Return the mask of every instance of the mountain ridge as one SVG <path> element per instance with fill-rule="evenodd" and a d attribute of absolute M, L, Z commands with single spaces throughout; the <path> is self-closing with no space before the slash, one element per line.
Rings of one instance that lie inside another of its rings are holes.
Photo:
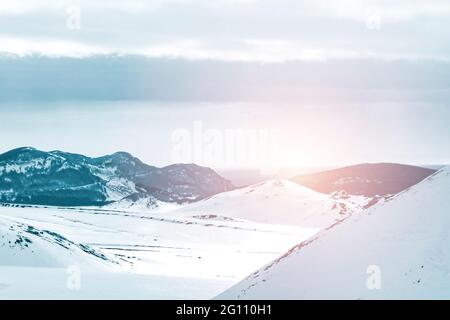
<path fill-rule="evenodd" d="M 212 169 L 194 164 L 174 164 L 160 168 L 146 164 L 129 153 L 122 151 L 99 157 L 90 157 L 79 154 L 65 152 L 57 150 L 45 152 L 32 147 L 21 147 L 0 154 L 0 201 L 14 203 L 71 206 L 94 206 L 112 203 L 134 195 L 139 198 L 148 197 L 151 204 L 155 200 L 180 203 L 197 201 L 220 192 L 234 189 L 232 183 L 219 175 Z"/>
<path fill-rule="evenodd" d="M 362 195 L 368 197 L 382 197 L 394 195 L 420 182 L 437 171 L 433 169 L 410 165 L 384 162 L 378 163 L 364 163 L 323 171 L 295 176 L 290 180 L 319 192 L 329 194 L 343 191 L 352 195 Z"/>

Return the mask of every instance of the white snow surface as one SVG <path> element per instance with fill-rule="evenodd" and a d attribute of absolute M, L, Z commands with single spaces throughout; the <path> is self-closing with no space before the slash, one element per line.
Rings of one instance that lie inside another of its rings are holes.
<path fill-rule="evenodd" d="M 139 199 L 137 201 L 133 201 L 126 198 L 121 200 L 98 208 L 101 209 L 118 210 L 134 212 L 161 213 L 174 210 L 183 206 L 176 203 L 163 202 L 151 196 L 147 196 Z"/>
<path fill-rule="evenodd" d="M 294 244 L 315 234 L 317 229 L 268 225 L 228 219 L 222 220 L 189 218 L 181 216 L 166 217 L 165 213 L 120 211 L 107 209 L 26 207 L 0 207 L 0 299 L 208 299 L 213 297 L 239 281 L 250 272 L 272 260 Z M 81 290 L 72 290 L 66 286 L 72 266 L 81 270 Z"/>
<path fill-rule="evenodd" d="M 317 234 L 312 238 L 299 244 L 277 259 L 255 272 L 239 283 L 218 296 L 217 299 L 450 299 L 450 168 L 446 167 L 425 180 L 394 197 L 380 203 L 359 215 L 355 215 Z"/>
<path fill-rule="evenodd" d="M 355 203 L 341 199 L 334 199 L 329 195 L 323 194 L 286 180 L 270 180 L 262 183 L 216 195 L 202 201 L 196 202 L 172 212 L 176 215 L 183 215 L 187 217 L 201 217 L 210 216 L 229 217 L 262 223 L 297 226 L 321 229 L 346 218 L 350 215 L 361 211 L 362 207 Z"/>
<path fill-rule="evenodd" d="M 0 299 L 167 299 L 210 299 L 236 284 L 250 273 L 280 256 L 289 248 L 312 237 L 322 228 L 341 221 L 350 215 L 362 211 L 359 206 L 311 190 L 291 182 L 282 180 L 273 180 L 264 183 L 220 194 L 200 202 L 173 208 L 159 202 L 156 208 L 147 208 L 152 199 L 143 198 L 132 207 L 125 201 L 98 208 L 65 208 L 34 206 L 0 206 Z M 67 287 L 67 282 L 73 268 L 81 270 L 81 287 L 75 291 Z"/>

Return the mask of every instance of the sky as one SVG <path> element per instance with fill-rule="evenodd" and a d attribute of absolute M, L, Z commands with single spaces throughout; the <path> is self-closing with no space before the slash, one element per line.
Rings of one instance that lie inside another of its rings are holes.
<path fill-rule="evenodd" d="M 384 161 L 417 164 L 450 163 L 449 93 L 450 73 L 450 2 L 444 1 L 275 0 L 148 0 L 69 1 L 63 0 L 18 0 L 0 5 L 0 152 L 24 145 L 50 150 L 57 149 L 97 156 L 120 150 L 131 152 L 148 163 L 160 166 L 175 162 L 194 162 L 215 167 L 282 166 L 322 166 Z"/>

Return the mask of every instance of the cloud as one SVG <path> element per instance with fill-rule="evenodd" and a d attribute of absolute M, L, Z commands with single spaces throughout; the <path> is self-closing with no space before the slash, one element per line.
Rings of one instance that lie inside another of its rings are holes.
<path fill-rule="evenodd" d="M 450 16 L 450 3 L 445 0 L 434 0 L 430 1 L 418 0 L 398 0 L 394 1 L 384 0 L 336 0 L 332 1 L 322 0 L 310 0 L 305 1 L 312 11 L 319 13 L 326 14 L 343 18 L 349 18 L 360 21 L 365 21 L 370 14 L 377 13 L 385 22 L 394 23 L 421 17 L 446 17 Z"/>
<path fill-rule="evenodd" d="M 1 36 L 0 34 L 0 53 L 10 54 L 21 57 L 36 55 L 44 55 L 50 57 L 64 57 L 81 58 L 96 55 L 107 55 L 113 53 L 113 51 L 106 48 L 69 41 L 54 39 L 24 38 Z"/>
<path fill-rule="evenodd" d="M 194 60 L 247 61 L 268 62 L 349 60 L 364 59 L 421 61 L 425 60 L 448 61 L 450 56 L 450 44 L 441 40 L 450 37 L 450 3 L 441 0 L 425 1 L 400 1 L 340 0 L 333 1 L 317 0 L 220 0 L 211 1 L 191 0 L 111 0 L 107 1 L 71 0 L 29 0 L 5 3 L 0 9 L 2 28 L 0 36 L 0 52 L 24 56 L 36 54 L 49 56 L 86 57 L 102 54 L 137 55 Z M 69 27 L 73 12 L 67 8 L 79 8 L 80 26 L 74 30 Z"/>
<path fill-rule="evenodd" d="M 0 9 L 0 14 L 6 15 L 11 14 L 13 15 L 28 14 L 36 12 L 52 12 L 59 11 L 71 6 L 75 6 L 89 10 L 116 10 L 124 12 L 134 12 L 136 13 L 156 8 L 160 6 L 164 3 L 179 3 L 184 1 L 182 0 L 153 0 L 149 1 L 135 0 L 116 0 L 100 1 L 78 0 L 20 0 L 3 3 Z"/>
<path fill-rule="evenodd" d="M 446 103 L 450 97 L 448 82 L 450 78 L 450 69 L 447 62 L 422 61 L 422 62 L 366 60 L 308 61 L 264 64 L 251 62 L 228 62 L 208 60 L 196 60 L 157 58 L 147 58 L 139 56 L 97 56 L 80 59 L 33 56 L 19 59 L 0 58 L 0 79 L 1 89 L 0 101 L 60 101 L 65 100 L 88 101 L 141 100 L 164 101 L 255 101 L 318 103 L 331 103 L 336 104 L 353 102 L 364 103 L 371 101 L 405 101 L 413 103 L 419 101 Z"/>
<path fill-rule="evenodd" d="M 348 60 L 371 60 L 394 61 L 400 60 L 409 61 L 433 61 L 450 62 L 450 55 L 442 54 L 425 54 L 410 52 L 383 52 L 336 48 L 330 47 L 316 47 L 305 43 L 286 40 L 270 39 L 235 39 L 230 47 L 219 46 L 213 41 L 209 42 L 204 40 L 188 39 L 169 41 L 152 41 L 152 45 L 141 47 L 137 46 L 128 48 L 106 44 L 97 45 L 90 43 L 49 38 L 21 37 L 0 36 L 0 54 L 22 57 L 36 55 L 52 57 L 60 57 L 83 58 L 102 55 L 106 56 L 117 55 L 115 56 L 137 55 L 150 58 L 162 58 L 196 60 L 208 60 L 244 62 L 277 63 L 292 61 L 325 61 Z"/>
<path fill-rule="evenodd" d="M 208 8 L 222 9 L 228 7 L 255 5 L 261 5 L 261 0 L 217 0 L 213 1 L 205 0 L 105 0 L 101 1 L 81 0 L 20 0 L 2 3 L 0 10 L 0 15 L 6 15 L 11 14 L 13 15 L 28 14 L 36 12 L 43 12 L 60 11 L 71 6 L 76 6 L 88 11 L 95 11 L 99 12 L 112 11 L 119 11 L 125 13 L 133 13 L 140 14 L 153 11 L 163 8 L 175 6 L 192 6 Z"/>

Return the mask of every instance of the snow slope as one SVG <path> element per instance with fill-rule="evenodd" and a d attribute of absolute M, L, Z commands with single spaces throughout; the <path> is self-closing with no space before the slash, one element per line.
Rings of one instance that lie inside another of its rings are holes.
<path fill-rule="evenodd" d="M 182 205 L 176 203 L 162 202 L 151 196 L 143 194 L 134 194 L 120 200 L 104 206 L 97 207 L 97 208 L 105 210 L 127 211 L 134 212 L 153 212 L 151 213 L 159 212 L 157 213 L 164 212 L 176 209 L 182 206 Z"/>
<path fill-rule="evenodd" d="M 297 243 L 312 236 L 318 230 L 295 227 L 275 226 L 230 219 L 190 218 L 181 216 L 168 216 L 164 213 L 153 212 L 136 212 L 96 208 L 65 208 L 0 204 L 0 299 L 18 298 L 47 299 L 94 299 L 110 298 L 117 299 L 207 299 L 213 297 L 243 278 L 250 272 L 272 260 Z M 74 265 L 82 270 L 82 288 L 77 291 L 69 290 L 65 284 L 68 278 L 67 269 Z"/>
<path fill-rule="evenodd" d="M 96 250 L 88 245 L 75 242 L 65 237 L 60 234 L 49 230 L 37 228 L 24 222 L 16 222 L 4 216 L 0 216 L 0 266 L 44 267 L 53 268 L 68 266 L 76 263 L 78 265 L 98 268 L 106 270 L 109 265 L 118 264 L 117 260 L 113 257 Z"/>
<path fill-rule="evenodd" d="M 450 299 L 450 202 L 449 198 L 450 182 L 450 168 L 446 167 L 418 184 L 392 198 L 388 201 L 377 205 L 360 215 L 355 215 L 293 248 L 287 253 L 220 295 L 219 299 L 395 299 Z"/>
<path fill-rule="evenodd" d="M 222 193 L 199 202 L 188 205 L 180 209 L 168 214 L 202 218 L 206 217 L 215 218 L 235 218 L 262 223 L 299 226 L 309 228 L 324 228 L 347 217 L 351 214 L 363 210 L 358 205 L 342 199 L 335 199 L 331 196 L 319 193 L 295 183 L 285 180 L 271 180 L 266 182 L 244 188 Z"/>

